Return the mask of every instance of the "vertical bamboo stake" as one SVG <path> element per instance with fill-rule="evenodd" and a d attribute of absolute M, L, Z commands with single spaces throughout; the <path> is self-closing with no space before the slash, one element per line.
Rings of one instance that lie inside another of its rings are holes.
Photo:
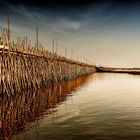
<path fill-rule="evenodd" d="M 38 48 L 39 41 L 38 36 L 38 28 L 36 28 L 36 40 L 37 50 Z"/>
<path fill-rule="evenodd" d="M 9 14 L 7 10 L 7 20 L 8 32 L 7 34 L 8 38 L 8 45 L 10 41 L 10 25 L 9 18 Z"/>
<path fill-rule="evenodd" d="M 81 63 L 82 61 L 82 55 L 81 57 Z"/>
<path fill-rule="evenodd" d="M 71 51 L 71 59 L 73 59 L 73 48 Z"/>
<path fill-rule="evenodd" d="M 54 38 L 52 41 L 52 52 L 54 55 Z"/>
<path fill-rule="evenodd" d="M 56 55 L 58 52 L 58 44 L 59 38 L 57 36 L 56 48 Z"/>
<path fill-rule="evenodd" d="M 28 43 L 28 39 L 26 35 L 25 40 L 25 44 L 26 44 L 25 48 L 26 48 Z"/>
<path fill-rule="evenodd" d="M 77 53 L 77 62 L 79 58 L 78 54 Z"/>
<path fill-rule="evenodd" d="M 67 48 L 65 48 L 65 57 L 67 57 Z"/>

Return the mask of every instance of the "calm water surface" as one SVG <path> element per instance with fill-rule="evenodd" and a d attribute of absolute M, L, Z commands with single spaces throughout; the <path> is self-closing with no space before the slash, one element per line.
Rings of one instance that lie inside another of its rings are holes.
<path fill-rule="evenodd" d="M 59 103 L 60 104 L 51 110 L 55 110 L 52 114 L 44 115 L 39 119 L 35 121 L 36 127 L 27 131 L 18 134 L 13 137 L 13 140 L 87 140 L 85 139 L 94 140 L 140 140 L 140 76 L 125 74 L 96 73 L 92 75 L 90 79 L 84 84 L 72 92 L 72 94 L 68 94 L 66 100 Z"/>

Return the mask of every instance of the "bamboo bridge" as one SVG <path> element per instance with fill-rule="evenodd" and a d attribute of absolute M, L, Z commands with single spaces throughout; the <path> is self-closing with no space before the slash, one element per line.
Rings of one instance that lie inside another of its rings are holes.
<path fill-rule="evenodd" d="M 94 65 L 88 64 L 75 60 L 70 59 L 57 54 L 57 52 L 51 52 L 47 50 L 43 49 L 42 45 L 41 44 L 38 40 L 38 29 L 37 32 L 37 39 L 36 44 L 32 45 L 30 40 L 29 42 L 27 37 L 20 38 L 22 37 L 17 37 L 16 41 L 12 40 L 10 34 L 10 29 L 5 28 L 2 33 L 1 37 L 0 38 L 0 93 L 9 96 L 22 92 L 24 90 L 32 89 L 36 89 L 63 81 L 65 81 L 70 80 L 75 78 L 93 73 L 97 70 L 96 69 Z"/>

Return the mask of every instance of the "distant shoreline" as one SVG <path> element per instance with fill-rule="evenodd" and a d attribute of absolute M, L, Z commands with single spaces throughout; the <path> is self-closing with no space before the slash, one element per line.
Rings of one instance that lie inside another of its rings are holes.
<path fill-rule="evenodd" d="M 100 66 L 102 67 L 96 67 L 97 72 L 102 72 L 115 73 L 126 73 L 131 74 L 140 75 L 140 68 L 118 68 L 108 67 L 104 67 Z"/>

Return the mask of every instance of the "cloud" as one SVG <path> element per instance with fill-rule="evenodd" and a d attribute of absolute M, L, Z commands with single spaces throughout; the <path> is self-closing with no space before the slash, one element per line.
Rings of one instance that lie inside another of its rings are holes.
<path fill-rule="evenodd" d="M 14 26 L 20 27 L 21 26 L 27 28 L 33 29 L 38 26 L 41 28 L 45 31 L 46 30 L 51 34 L 58 32 L 62 33 L 66 33 L 68 34 L 72 32 L 75 32 L 76 35 L 78 33 L 82 30 L 91 30 L 90 27 L 91 26 L 96 28 L 96 25 L 99 24 L 100 21 L 98 21 L 104 18 L 105 20 L 106 18 L 105 14 L 103 17 L 103 14 L 108 8 L 111 4 L 110 2 L 105 3 L 101 4 L 101 3 L 85 7 L 82 6 L 80 10 L 80 8 L 66 7 L 61 7 L 61 9 L 56 9 L 52 8 L 52 9 L 45 7 L 47 8 L 37 7 L 31 7 L 20 4 L 16 6 L 5 2 L 5 4 L 8 8 L 10 12 L 11 18 L 11 22 L 12 22 Z"/>
<path fill-rule="evenodd" d="M 19 27 L 26 28 L 30 28 L 30 30 L 33 29 L 38 26 L 40 29 L 45 31 L 46 30 L 52 34 L 53 33 L 59 32 L 63 33 L 80 30 L 81 27 L 84 26 L 84 22 L 80 21 L 78 17 L 74 16 L 73 15 L 74 11 L 73 13 L 65 12 L 65 9 L 63 14 L 62 11 L 56 12 L 57 11 L 52 11 L 47 9 L 43 9 L 32 7 L 25 7 L 24 5 L 20 5 L 17 7 L 8 3 L 7 5 L 10 12 L 10 18 L 11 24 L 12 26 L 16 26 L 18 29 Z"/>

